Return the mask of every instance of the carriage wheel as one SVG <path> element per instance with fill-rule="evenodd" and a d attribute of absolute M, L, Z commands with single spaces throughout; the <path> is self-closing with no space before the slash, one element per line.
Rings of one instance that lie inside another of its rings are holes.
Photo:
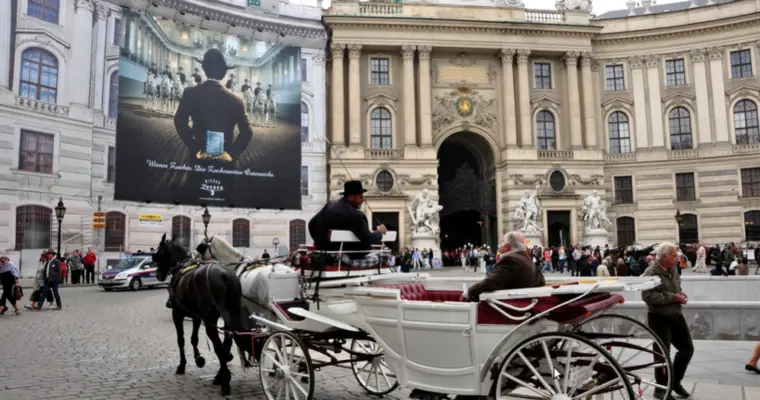
<path fill-rule="evenodd" d="M 352 355 L 351 367 L 352 371 L 360 386 L 369 394 L 379 396 L 387 394 L 395 390 L 399 384 L 396 376 L 385 362 L 382 348 L 374 340 L 363 340 L 353 339 L 350 348 L 351 353 L 362 355 L 375 355 L 369 360 L 352 361 L 357 357 Z"/>
<path fill-rule="evenodd" d="M 648 398 L 653 390 L 658 389 L 666 391 L 664 398 L 669 398 L 672 388 L 672 363 L 663 343 L 655 333 L 645 325 L 637 320 L 626 316 L 614 314 L 602 314 L 591 318 L 574 327 L 574 331 L 587 338 L 595 341 L 613 355 L 628 376 L 629 381 L 636 387 L 636 399 Z M 652 373 L 652 368 L 664 368 L 666 375 L 666 385 L 657 384 Z M 612 399 L 620 398 L 613 394 Z"/>
<path fill-rule="evenodd" d="M 501 367 L 492 392 L 497 400 L 517 397 L 531 399 L 572 400 L 587 400 L 606 393 L 621 391 L 628 394 L 627 399 L 635 399 L 631 385 L 622 369 L 611 355 L 603 348 L 596 343 L 577 334 L 565 332 L 548 332 L 529 337 L 512 348 L 506 355 Z"/>
<path fill-rule="evenodd" d="M 288 332 L 278 332 L 269 336 L 264 344 L 260 360 L 259 371 L 261 382 L 267 400 L 312 400 L 314 391 L 315 381 L 313 366 L 308 350 L 297 336 Z"/>

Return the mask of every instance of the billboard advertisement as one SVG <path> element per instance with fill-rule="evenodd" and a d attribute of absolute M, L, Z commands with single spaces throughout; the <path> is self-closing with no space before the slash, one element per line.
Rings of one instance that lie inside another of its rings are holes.
<path fill-rule="evenodd" d="M 125 9 L 122 20 L 115 172 L 115 199 L 137 202 L 273 209 L 301 209 L 300 175 L 301 171 L 300 112 L 301 95 L 300 48 L 256 40 L 198 28 Z"/>

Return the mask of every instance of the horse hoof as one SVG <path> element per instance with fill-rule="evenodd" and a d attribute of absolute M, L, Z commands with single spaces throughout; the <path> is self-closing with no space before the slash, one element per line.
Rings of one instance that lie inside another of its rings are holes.
<path fill-rule="evenodd" d="M 227 361 L 228 363 L 233 361 L 234 360 L 234 356 L 230 353 L 229 355 L 228 353 Z"/>
<path fill-rule="evenodd" d="M 195 363 L 198 368 L 203 368 L 205 365 L 205 359 L 201 356 L 199 356 L 195 358 Z"/>
<path fill-rule="evenodd" d="M 185 373 L 185 366 L 183 365 L 179 365 L 181 366 L 178 366 L 175 372 L 176 375 L 184 375 Z"/>
<path fill-rule="evenodd" d="M 221 394 L 222 396 L 226 396 L 230 395 L 231 391 L 231 387 L 229 383 L 223 383 L 221 389 Z"/>
<path fill-rule="evenodd" d="M 217 386 L 218 386 L 222 384 L 222 380 L 220 376 L 218 375 L 216 375 L 212 381 L 212 385 Z"/>

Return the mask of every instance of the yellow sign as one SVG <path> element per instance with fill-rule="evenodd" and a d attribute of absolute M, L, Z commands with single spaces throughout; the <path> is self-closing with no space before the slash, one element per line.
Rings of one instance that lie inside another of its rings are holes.
<path fill-rule="evenodd" d="M 104 229 L 105 227 L 105 216 L 106 216 L 105 212 L 93 212 L 93 226 L 92 224 L 93 229 Z"/>
<path fill-rule="evenodd" d="M 163 218 L 161 214 L 139 214 L 139 224 L 142 226 L 162 226 L 163 222 Z"/>

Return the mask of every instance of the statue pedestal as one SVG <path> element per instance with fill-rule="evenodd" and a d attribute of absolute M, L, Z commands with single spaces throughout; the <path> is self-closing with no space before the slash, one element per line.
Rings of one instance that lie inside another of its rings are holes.
<path fill-rule="evenodd" d="M 591 230 L 586 230 L 584 234 L 584 245 L 590 246 L 595 249 L 598 246 L 603 249 L 605 245 L 609 244 L 608 239 L 608 232 L 603 229 L 593 229 Z"/>
<path fill-rule="evenodd" d="M 412 233 L 412 248 L 416 248 L 421 251 L 424 249 L 432 249 L 433 253 L 433 259 L 442 259 L 442 253 L 439 247 L 437 235 L 430 233 Z"/>
<path fill-rule="evenodd" d="M 537 246 L 542 248 L 542 233 L 535 231 L 522 231 L 524 237 L 526 241 L 527 248 L 532 248 Z"/>

